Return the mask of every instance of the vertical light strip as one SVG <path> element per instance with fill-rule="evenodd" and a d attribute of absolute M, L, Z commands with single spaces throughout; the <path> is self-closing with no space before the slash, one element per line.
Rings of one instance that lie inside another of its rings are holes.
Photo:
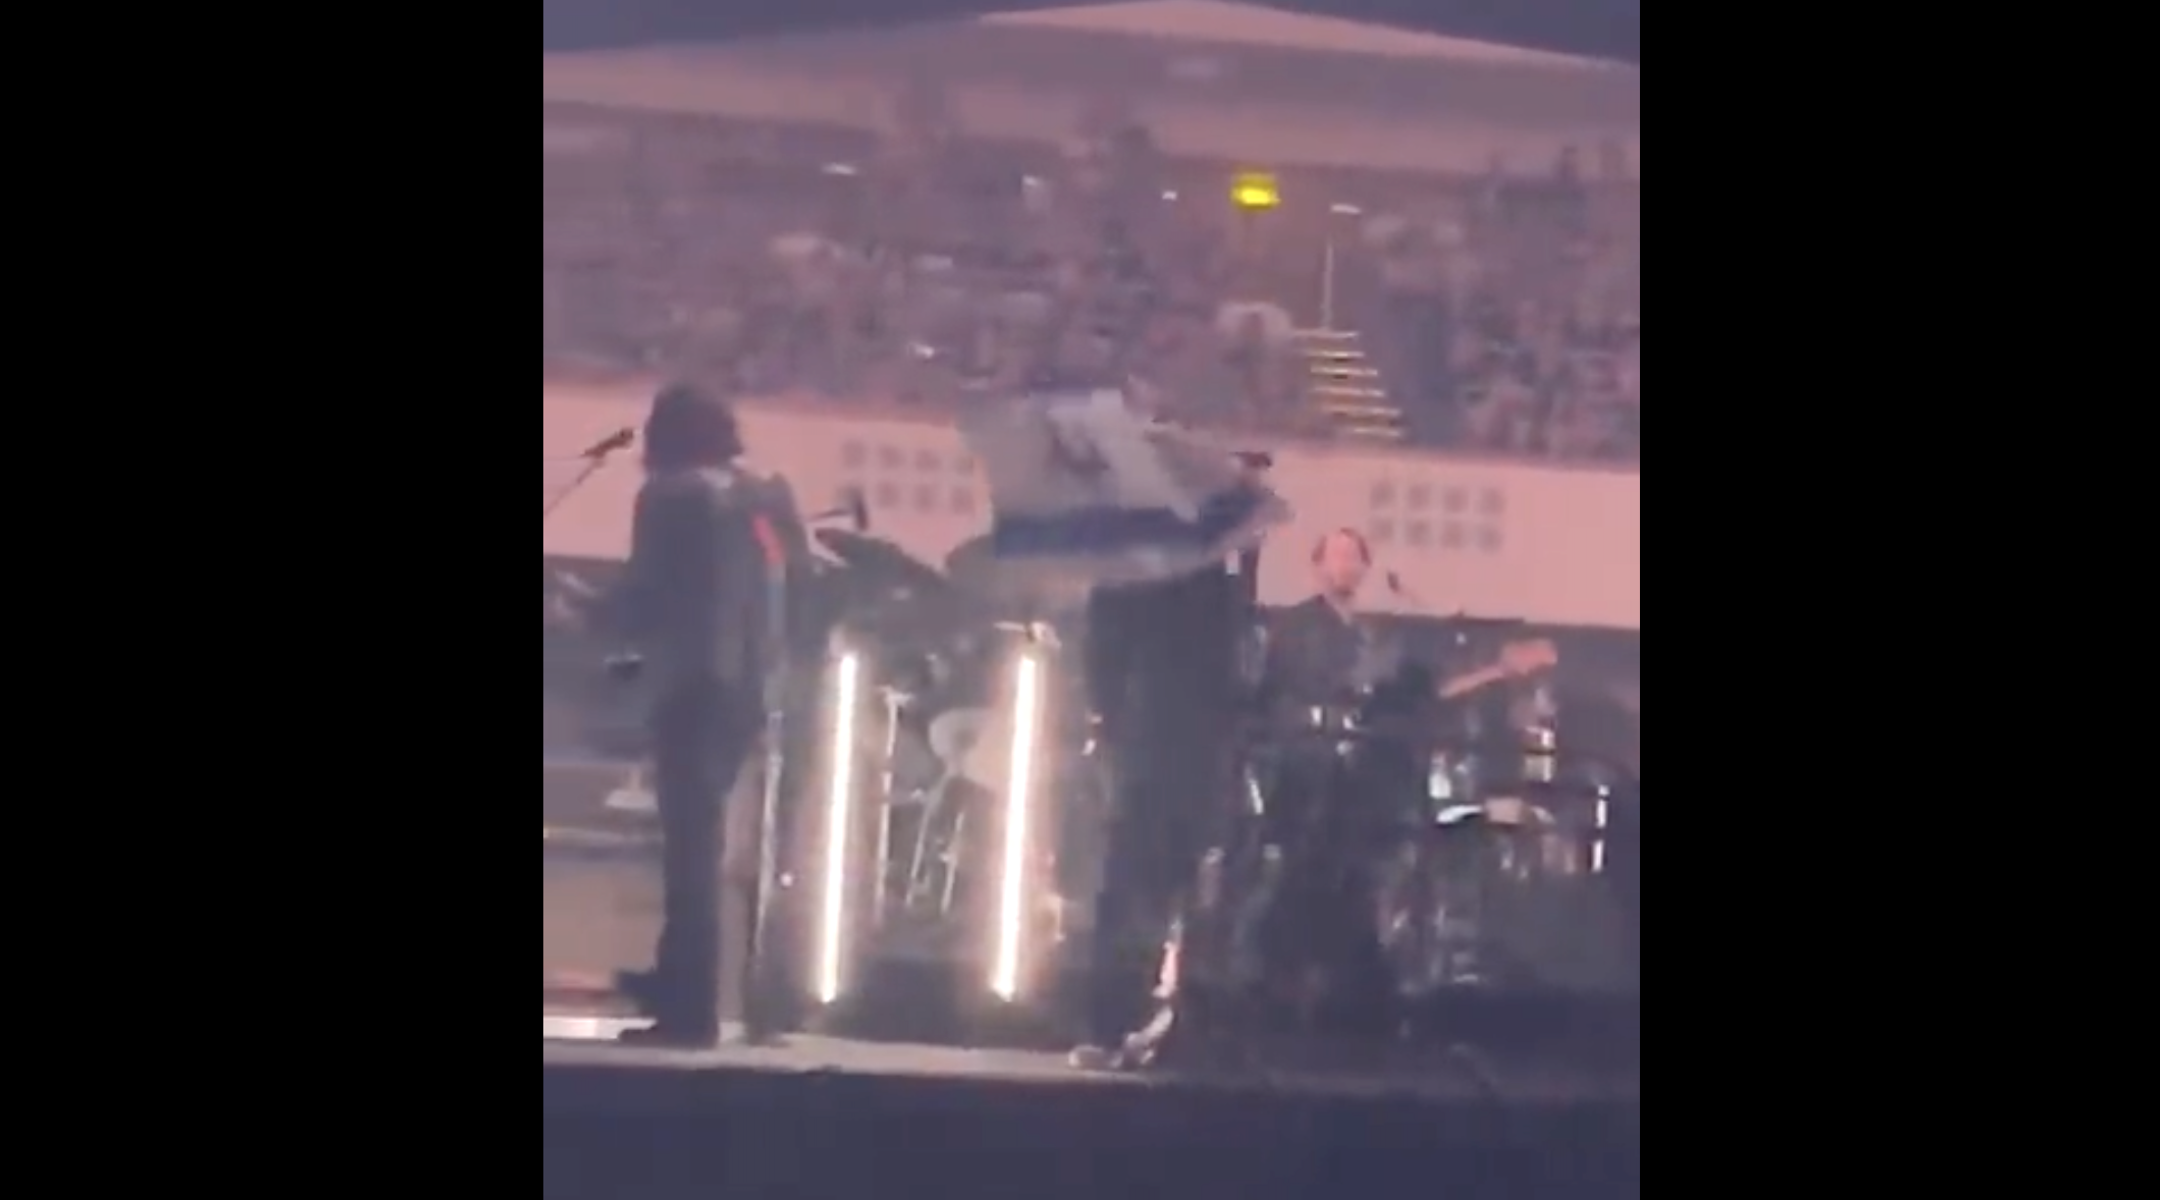
<path fill-rule="evenodd" d="M 1011 1001 L 1018 996 L 1021 961 L 1021 939 L 1027 916 L 1026 899 L 1029 893 L 1031 795 L 1041 702 L 1041 665 L 1035 653 L 1023 653 L 1017 662 L 1003 828 L 1003 840 L 990 991 L 1001 1000 Z"/>
<path fill-rule="evenodd" d="M 1597 792 L 1594 814 L 1594 833 L 1590 869 L 1593 874 L 1603 874 L 1606 864 L 1606 836 L 1610 817 L 1608 792 L 1606 788 L 1600 787 Z"/>
<path fill-rule="evenodd" d="M 825 853 L 814 987 L 815 997 L 820 1004 L 834 1003 L 840 993 L 848 879 L 848 862 L 853 814 L 856 724 L 861 663 L 858 654 L 847 651 L 837 662 L 831 719 L 831 739 L 826 750 L 830 761 L 830 786 L 825 817 Z"/>

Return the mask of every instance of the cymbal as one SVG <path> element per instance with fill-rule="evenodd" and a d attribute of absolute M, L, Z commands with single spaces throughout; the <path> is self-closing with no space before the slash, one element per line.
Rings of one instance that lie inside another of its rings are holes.
<path fill-rule="evenodd" d="M 945 578 L 959 591 L 1011 614 L 1038 615 L 1076 610 L 1087 598 L 1083 587 L 1053 587 L 1036 578 L 1019 583 L 1000 569 L 991 551 L 990 537 L 981 535 L 959 544 L 945 557 Z"/>
<path fill-rule="evenodd" d="M 813 536 L 841 562 L 822 582 L 830 591 L 836 616 L 844 626 L 876 635 L 880 640 L 904 645 L 933 643 L 947 635 L 966 619 L 968 607 L 945 577 L 889 541 L 836 529 L 819 529 Z"/>
<path fill-rule="evenodd" d="M 934 645 L 951 634 L 956 626 L 955 618 L 948 605 L 924 602 L 912 596 L 908 599 L 851 605 L 842 610 L 840 621 L 842 626 L 858 632 L 873 634 L 882 642 L 906 649 Z"/>
<path fill-rule="evenodd" d="M 818 544 L 850 568 L 861 572 L 875 583 L 927 594 L 943 593 L 952 590 L 949 581 L 934 567 L 920 561 L 890 541 L 841 529 L 822 528 L 813 532 Z"/>
<path fill-rule="evenodd" d="M 975 587 L 978 581 L 970 577 L 985 576 L 995 567 L 990 552 L 991 538 L 987 535 L 979 535 L 961 542 L 944 557 L 945 574 L 959 587 Z"/>

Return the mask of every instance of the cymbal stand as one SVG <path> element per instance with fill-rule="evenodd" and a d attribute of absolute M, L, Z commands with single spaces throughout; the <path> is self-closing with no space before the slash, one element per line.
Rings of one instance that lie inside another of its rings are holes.
<path fill-rule="evenodd" d="M 938 763 L 938 777 L 926 788 L 909 798 L 916 815 L 900 902 L 903 911 L 913 913 L 934 897 L 937 902 L 937 915 L 944 916 L 950 906 L 959 867 L 957 851 L 964 826 L 950 788 L 963 777 L 960 767 L 943 754 L 937 753 L 933 731 L 933 757 Z M 954 814 L 953 824 L 949 830 L 942 825 L 948 814 Z"/>
<path fill-rule="evenodd" d="M 892 882 L 890 878 L 898 756 L 901 715 L 913 698 L 892 687 L 881 690 L 886 719 L 880 779 L 880 801 L 876 844 L 873 859 L 876 873 L 871 899 L 873 928 L 884 926 Z M 911 877 L 903 886 L 912 891 L 912 870 Z"/>
<path fill-rule="evenodd" d="M 903 907 L 911 911 L 934 897 L 937 918 L 949 917 L 955 900 L 967 832 L 967 809 L 962 798 L 952 795 L 953 786 L 968 778 L 958 764 L 941 760 L 940 775 L 917 803 L 917 818 Z"/>
<path fill-rule="evenodd" d="M 1408 961 L 1396 963 L 1397 987 L 1404 996 L 1421 995 L 1439 987 L 1480 985 L 1488 983 L 1499 946 L 1488 921 L 1489 894 L 1493 886 L 1491 856 L 1499 833 L 1481 811 L 1433 828 L 1431 840 L 1417 851 L 1435 856 L 1437 861 L 1415 863 L 1396 902 L 1407 925 L 1408 945 L 1399 947 Z M 1403 977 L 1414 970 L 1415 978 Z"/>

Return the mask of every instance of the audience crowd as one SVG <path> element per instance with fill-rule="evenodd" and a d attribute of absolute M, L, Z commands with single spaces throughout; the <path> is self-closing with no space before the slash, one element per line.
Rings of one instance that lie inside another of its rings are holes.
<path fill-rule="evenodd" d="M 1481 178 L 1311 168 L 1235 184 L 1233 164 L 1174 159 L 1157 151 L 1144 126 L 1106 109 L 1058 146 L 964 137 L 930 94 L 903 99 L 885 132 L 544 106 L 544 353 L 551 359 L 696 376 L 744 389 L 940 407 L 1027 384 L 1123 382 L 1192 423 L 1322 437 L 1377 423 L 1343 416 L 1346 402 L 1384 413 L 1376 422 L 1422 444 L 1564 459 L 1634 460 L 1639 448 L 1639 191 L 1619 150 L 1516 165 L 1499 156 Z"/>

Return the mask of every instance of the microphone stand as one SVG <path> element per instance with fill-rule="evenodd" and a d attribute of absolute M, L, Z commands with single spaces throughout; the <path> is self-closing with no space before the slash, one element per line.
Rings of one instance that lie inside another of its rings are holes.
<path fill-rule="evenodd" d="M 543 523 L 564 503 L 579 491 L 602 469 L 606 466 L 617 451 L 630 445 L 626 430 L 601 441 L 579 454 L 576 459 L 582 464 L 579 470 L 571 480 L 543 500 Z"/>
<path fill-rule="evenodd" d="M 787 711 L 795 696 L 799 664 L 794 663 L 788 627 L 788 570 L 784 554 L 776 554 L 768 564 L 768 642 L 776 656 L 770 671 L 773 676 L 766 689 L 756 871 L 751 882 L 748 926 L 742 966 L 742 1041 L 748 1045 L 778 1044 L 778 1016 L 773 991 L 776 982 L 770 959 L 770 919 L 779 882 L 778 844 L 786 757 L 784 742 L 788 734 Z"/>
<path fill-rule="evenodd" d="M 774 656 L 765 698 L 760 813 L 757 825 L 758 863 L 750 888 L 748 929 L 742 967 L 742 1040 L 749 1045 L 777 1045 L 788 1005 L 779 993 L 788 984 L 774 959 L 771 932 L 774 906 L 781 888 L 780 847 L 782 813 L 789 762 L 790 710 L 804 691 L 804 664 L 798 661 L 790 618 L 791 568 L 797 561 L 798 540 L 807 537 L 802 516 L 783 477 L 774 477 L 755 520 L 757 537 L 767 560 L 767 644 Z M 854 517 L 858 529 L 868 524 L 859 496 L 842 510 Z M 823 678 L 812 669 L 810 679 Z"/>

